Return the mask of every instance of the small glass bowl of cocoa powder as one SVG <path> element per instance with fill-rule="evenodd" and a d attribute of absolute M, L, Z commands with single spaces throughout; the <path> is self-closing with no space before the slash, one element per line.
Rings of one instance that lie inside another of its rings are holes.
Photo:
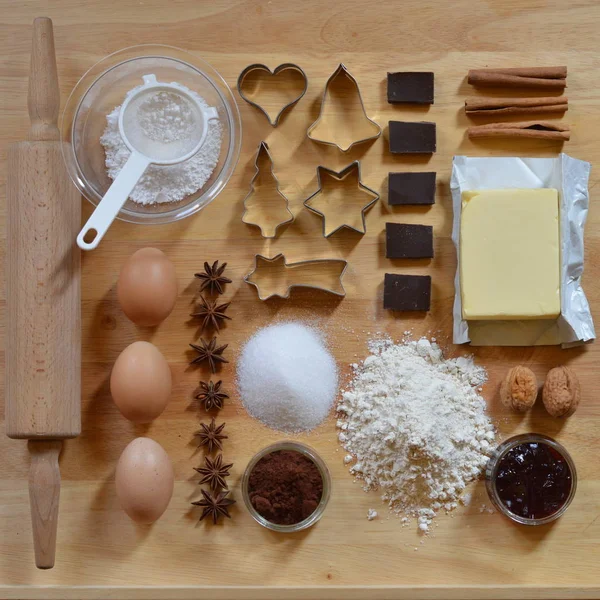
<path fill-rule="evenodd" d="M 253 518 L 264 527 L 277 532 L 291 532 L 300 531 L 312 526 L 321 518 L 329 500 L 331 487 L 331 476 L 325 463 L 313 449 L 301 443 L 290 441 L 282 441 L 267 447 L 256 454 L 249 462 L 242 479 L 242 494 L 247 508 Z"/>

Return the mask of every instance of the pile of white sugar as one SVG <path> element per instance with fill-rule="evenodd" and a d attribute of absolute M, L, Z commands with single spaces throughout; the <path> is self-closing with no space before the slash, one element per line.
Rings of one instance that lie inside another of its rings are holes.
<path fill-rule="evenodd" d="M 345 464 L 352 464 L 349 471 L 363 481 L 365 490 L 378 489 L 393 512 L 417 518 L 419 530 L 427 532 L 437 511 L 454 509 L 461 494 L 469 482 L 479 477 L 487 462 L 495 437 L 494 427 L 486 414 L 486 403 L 476 390 L 486 379 L 486 372 L 469 357 L 445 360 L 439 347 L 425 338 L 395 345 L 391 340 L 372 341 L 369 345 L 370 355 L 359 365 L 354 365 L 354 376 L 338 405 L 339 440 L 347 453 Z"/>
<path fill-rule="evenodd" d="M 217 165 L 221 149 L 222 135 L 222 125 L 218 119 L 210 119 L 204 143 L 196 154 L 186 161 L 172 165 L 150 165 L 129 196 L 135 202 L 145 205 L 179 201 L 201 189 L 209 179 Z M 157 93 L 143 104 L 140 111 L 141 125 L 148 136 L 162 143 L 172 143 L 181 140 L 193 120 L 188 108 L 184 106 L 177 108 L 172 100 Z M 130 152 L 120 134 L 118 123 L 121 106 L 117 106 L 106 117 L 107 125 L 99 140 L 105 151 L 105 163 L 108 176 L 114 180 L 118 175 L 130 156 Z M 202 107 L 208 107 L 206 101 L 196 93 L 184 86 L 180 86 L 194 97 Z"/>
<path fill-rule="evenodd" d="M 326 419 L 334 403 L 338 390 L 338 374 L 336 362 L 327 348 L 321 333 L 299 322 L 289 322 L 262 328 L 244 345 L 237 367 L 237 382 L 243 404 L 249 414 L 271 428 L 289 433 L 296 433 L 313 429 Z"/>

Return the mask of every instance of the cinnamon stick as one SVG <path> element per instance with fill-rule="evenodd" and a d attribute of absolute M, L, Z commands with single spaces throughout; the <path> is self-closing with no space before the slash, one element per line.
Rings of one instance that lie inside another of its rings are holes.
<path fill-rule="evenodd" d="M 496 123 L 469 127 L 466 132 L 470 138 L 506 137 L 521 138 L 540 139 L 566 141 L 570 140 L 570 129 L 568 125 L 545 121 L 526 121 L 528 122 Z"/>
<path fill-rule="evenodd" d="M 468 83 L 473 85 L 480 86 L 520 87 L 562 89 L 566 86 L 567 66 L 551 67 L 511 68 L 473 69 L 468 72 Z"/>
<path fill-rule="evenodd" d="M 558 97 L 526 98 L 469 98 L 465 100 L 465 113 L 471 115 L 512 115 L 542 113 L 563 113 L 568 110 L 568 99 L 565 95 Z"/>
<path fill-rule="evenodd" d="M 565 79 L 567 76 L 567 66 L 554 66 L 552 67 L 528 67 L 506 68 L 497 68 L 481 69 L 478 71 L 487 71 L 526 77 L 554 79 Z"/>

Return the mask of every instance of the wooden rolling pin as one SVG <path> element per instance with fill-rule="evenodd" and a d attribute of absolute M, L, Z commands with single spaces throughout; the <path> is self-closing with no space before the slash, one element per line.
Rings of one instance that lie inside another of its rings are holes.
<path fill-rule="evenodd" d="M 39 18 L 34 21 L 28 100 L 28 108 L 31 124 L 27 141 L 13 144 L 8 150 L 7 205 L 7 256 L 6 428 L 8 437 L 27 440 L 31 459 L 29 490 L 36 564 L 40 569 L 54 566 L 60 487 L 59 456 L 64 439 L 79 435 L 81 428 L 81 330 L 80 307 L 80 253 L 75 240 L 81 224 L 81 198 L 68 177 L 61 152 L 60 134 L 57 125 L 60 99 L 51 19 Z"/>

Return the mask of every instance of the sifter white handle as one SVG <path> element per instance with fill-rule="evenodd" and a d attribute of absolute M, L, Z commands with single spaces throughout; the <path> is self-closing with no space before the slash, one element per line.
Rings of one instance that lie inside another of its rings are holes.
<path fill-rule="evenodd" d="M 98 205 L 77 237 L 77 245 L 84 250 L 90 250 L 95 249 L 127 200 L 131 192 L 151 163 L 150 159 L 143 155 L 134 151 Z M 84 240 L 85 235 L 95 232 L 95 236 L 89 241 Z"/>

